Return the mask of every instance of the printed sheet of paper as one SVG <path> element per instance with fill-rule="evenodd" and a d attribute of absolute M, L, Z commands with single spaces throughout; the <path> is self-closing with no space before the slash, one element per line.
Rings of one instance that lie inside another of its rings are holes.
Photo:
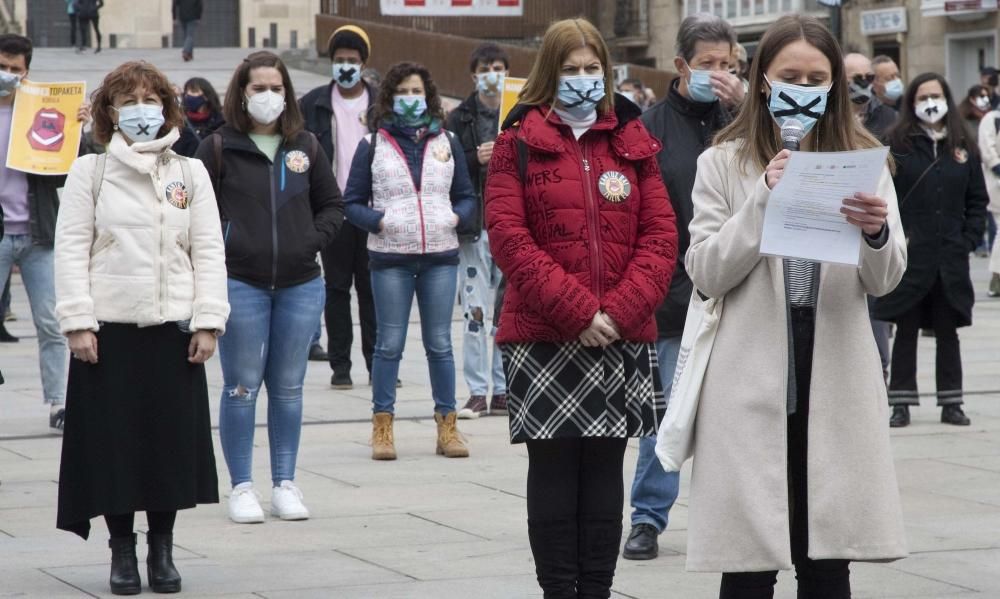
<path fill-rule="evenodd" d="M 875 194 L 886 163 L 888 148 L 881 148 L 848 152 L 792 152 L 781 179 L 772 191 L 766 208 L 760 253 L 765 255 L 858 266 L 860 258 L 862 233 L 860 228 L 847 222 L 840 210 L 843 206 L 843 200 L 859 192 Z"/>
<path fill-rule="evenodd" d="M 12 169 L 38 175 L 59 175 L 68 173 L 78 154 L 82 131 L 82 125 L 77 119 L 78 110 L 85 100 L 86 83 L 82 82 L 43 83 L 22 81 L 15 99 L 6 167 Z"/>
<path fill-rule="evenodd" d="M 503 88 L 501 94 L 501 102 L 499 110 L 499 126 L 502 126 L 505 119 L 517 102 L 518 96 L 527 80 L 524 78 L 508 77 L 504 77 Z"/>

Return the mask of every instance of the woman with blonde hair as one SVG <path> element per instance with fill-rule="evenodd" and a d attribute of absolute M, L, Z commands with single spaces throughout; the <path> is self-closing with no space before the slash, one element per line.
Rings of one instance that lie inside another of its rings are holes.
<path fill-rule="evenodd" d="M 906 556 L 903 524 L 887 426 L 886 390 L 868 316 L 866 294 L 881 296 L 894 289 L 906 267 L 906 251 L 889 164 L 883 170 L 876 194 L 857 193 L 843 202 L 844 219 L 864 231 L 858 267 L 761 256 L 762 221 L 771 191 L 780 179 L 791 153 L 781 149 L 780 126 L 787 118 L 797 119 L 807 132 L 801 146 L 804 151 L 848 151 L 879 146 L 852 116 L 841 50 L 830 32 L 813 17 L 785 16 L 773 24 L 763 36 L 750 73 L 748 93 L 740 115 L 700 157 L 693 195 L 694 212 L 686 267 L 699 294 L 726 299 L 702 387 L 695 428 L 687 566 L 689 570 L 723 572 L 719 598 L 772 598 L 777 571 L 795 567 L 800 597 L 840 599 L 850 598 L 849 561 L 890 561 Z M 759 350 L 748 352 L 748 340 Z"/>
<path fill-rule="evenodd" d="M 538 581 L 546 598 L 607 598 L 610 594 L 622 532 L 623 460 L 628 437 L 650 436 L 656 429 L 664 408 L 654 346 L 656 331 L 654 314 L 669 286 L 677 249 L 676 223 L 655 158 L 662 146 L 639 121 L 640 109 L 623 96 L 615 96 L 608 50 L 598 31 L 584 19 L 555 22 L 548 30 L 520 98 L 494 148 L 486 190 L 486 217 L 491 250 L 507 281 L 497 336 L 504 358 L 512 443 L 526 442 L 529 461 L 527 488 L 528 530 Z"/>

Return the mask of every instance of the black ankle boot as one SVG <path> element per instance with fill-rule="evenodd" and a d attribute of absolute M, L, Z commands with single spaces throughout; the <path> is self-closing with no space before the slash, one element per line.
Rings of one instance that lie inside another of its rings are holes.
<path fill-rule="evenodd" d="M 610 597 L 620 547 L 623 528 L 621 513 L 614 517 L 581 517 L 579 524 L 578 561 L 580 571 L 577 589 L 579 599 L 606 599 Z"/>
<path fill-rule="evenodd" d="M 148 533 L 147 538 L 148 547 L 147 566 L 148 584 L 155 593 L 176 593 L 181 591 L 181 577 L 176 569 L 172 560 L 172 533 Z"/>
<path fill-rule="evenodd" d="M 139 576 L 136 552 L 136 534 L 123 537 L 112 537 L 109 541 L 109 546 L 112 552 L 110 581 L 111 594 L 120 595 L 133 595 L 141 593 L 141 581 Z"/>
<path fill-rule="evenodd" d="M 573 520 L 529 520 L 528 527 L 530 545 L 535 564 L 537 580 L 542 591 L 544 599 L 577 599 L 577 522 Z"/>
<path fill-rule="evenodd" d="M 909 406 L 905 405 L 894 405 L 892 408 L 892 413 L 890 419 L 890 427 L 895 428 L 908 426 L 910 423 L 910 419 Z"/>
<path fill-rule="evenodd" d="M 947 405 L 942 408 L 941 421 L 943 423 L 962 426 L 967 426 L 971 424 L 971 422 L 964 412 L 960 404 L 955 405 Z"/>

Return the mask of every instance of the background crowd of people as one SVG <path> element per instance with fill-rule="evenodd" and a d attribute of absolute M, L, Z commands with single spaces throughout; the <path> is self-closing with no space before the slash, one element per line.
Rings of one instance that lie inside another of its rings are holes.
<path fill-rule="evenodd" d="M 343 26 L 328 41 L 332 80 L 298 99 L 289 70 L 273 52 L 254 52 L 238 65 L 223 97 L 202 77 L 174 87 L 154 65 L 134 61 L 115 67 L 76 117 L 91 127 L 68 177 L 30 176 L 5 167 L 13 98 L 32 61 L 30 39 L 0 35 L 0 196 L 4 215 L 0 273 L 19 265 L 39 340 L 41 377 L 52 429 L 64 433 L 57 526 L 87 538 L 92 517 L 103 516 L 110 532 L 112 593 L 140 592 L 134 514 L 148 513 L 148 583 L 157 592 L 178 592 L 182 582 L 171 556 L 176 511 L 219 500 L 205 367 L 218 345 L 223 382 L 218 425 L 231 486 L 226 510 L 233 523 L 260 523 L 266 520 L 251 474 L 257 396 L 266 388 L 272 516 L 287 520 L 309 519 L 303 491 L 295 483 L 307 362 L 327 360 L 333 389 L 353 388 L 351 287 L 359 305 L 361 347 L 372 395 L 371 459 L 396 460 L 394 409 L 412 304 L 417 303 L 437 430 L 435 452 L 452 459 L 471 455 L 457 420 L 509 414 L 511 442 L 527 444 L 527 535 L 544 597 L 609 597 L 622 535 L 626 439 L 640 438 L 625 559 L 654 559 L 679 487 L 679 473 L 664 470 L 654 451 L 693 295 L 725 301 L 723 321 L 701 391 L 690 507 L 688 568 L 722 573 L 720 598 L 772 597 L 777 571 L 794 567 L 805 597 L 850 597 L 849 561 L 898 560 L 907 554 L 887 427 L 906 426 L 918 401 L 916 347 L 922 329 L 935 336 L 937 397 L 943 423 L 966 426 L 958 329 L 973 324 L 970 254 L 995 250 L 995 211 L 1000 211 L 1000 85 L 994 68 L 960 98 L 937 73 L 920 74 L 906 84 L 892 59 L 843 52 L 830 32 L 812 17 L 785 16 L 772 25 L 749 60 L 730 24 L 701 14 L 684 20 L 676 41 L 675 80 L 657 97 L 636 78 L 614 83 L 610 53 L 597 28 L 579 18 L 549 27 L 516 107 L 501 121 L 500 96 L 510 59 L 497 44 L 482 44 L 469 58 L 471 94 L 447 115 L 428 66 L 396 63 L 376 82 L 364 77 L 372 48 L 363 28 Z M 763 212 L 789 158 L 778 133 L 786 117 L 804 123 L 803 151 L 841 151 L 890 146 L 877 192 L 844 199 L 844 218 L 864 231 L 860 264 L 855 268 L 760 256 Z M 92 25 L 100 52 L 99 1 L 66 0 L 84 47 Z M 452 331 L 455 302 L 464 316 L 461 352 L 468 397 L 459 409 Z M 202 3 L 178 1 L 174 8 L 188 38 L 183 58 L 193 58 L 191 41 Z M 992 251 L 990 297 L 1000 296 L 1000 253 Z M 746 353 L 750 336 L 775 352 Z"/>

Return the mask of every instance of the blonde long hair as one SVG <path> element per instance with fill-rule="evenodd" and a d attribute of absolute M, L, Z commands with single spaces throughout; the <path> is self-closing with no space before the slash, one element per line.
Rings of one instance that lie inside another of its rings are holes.
<path fill-rule="evenodd" d="M 614 87 L 612 67 L 609 50 L 599 31 L 587 19 L 578 18 L 562 20 L 552 23 L 546 31 L 526 83 L 519 95 L 519 103 L 533 106 L 554 105 L 558 89 L 562 63 L 573 50 L 589 46 L 597 56 L 603 68 L 605 81 L 605 94 L 598 106 L 598 112 L 605 113 L 613 109 Z"/>
<path fill-rule="evenodd" d="M 814 127 L 815 151 L 846 151 L 878 147 L 883 145 L 859 123 L 853 113 L 849 99 L 848 88 L 840 46 L 826 27 L 813 17 L 800 15 L 789 15 L 780 18 L 766 31 L 759 45 L 749 76 L 749 88 L 741 110 L 732 123 L 717 134 L 714 144 L 732 141 L 738 142 L 741 167 L 748 162 L 762 170 L 781 149 L 779 137 L 775 132 L 776 126 L 768 108 L 764 86 L 764 75 L 770 65 L 783 48 L 796 41 L 803 40 L 821 51 L 830 62 L 832 69 L 832 86 L 828 98 L 826 112 Z M 890 158 L 889 167 L 894 167 Z"/>

